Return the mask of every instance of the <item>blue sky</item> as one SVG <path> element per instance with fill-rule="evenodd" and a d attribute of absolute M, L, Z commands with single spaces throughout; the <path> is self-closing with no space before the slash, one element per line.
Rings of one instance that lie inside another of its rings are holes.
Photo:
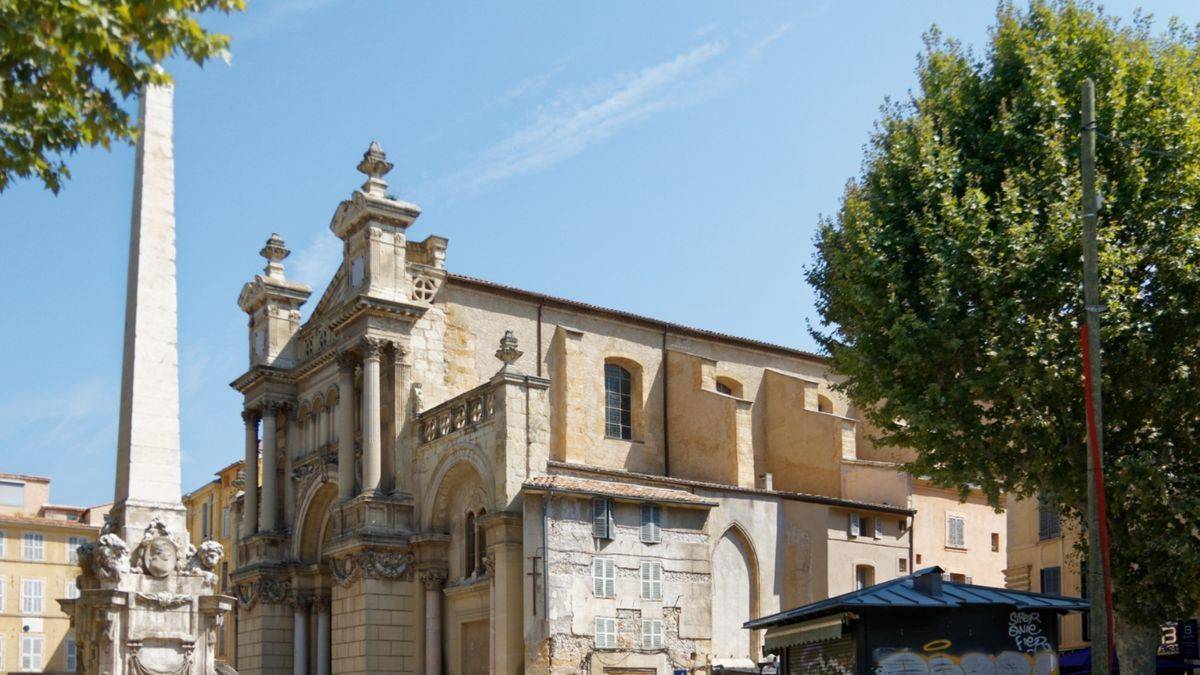
<path fill-rule="evenodd" d="M 417 239 L 434 232 L 449 238 L 448 265 L 453 271 L 687 324 L 811 349 L 805 326 L 815 315 L 803 275 L 818 217 L 835 211 L 843 185 L 858 172 L 865 143 L 884 97 L 903 97 L 912 85 L 922 33 L 934 24 L 968 44 L 983 44 L 995 4 L 959 1 L 760 3 L 397 3 L 360 0 L 251 1 L 247 13 L 207 23 L 234 36 L 232 64 L 176 65 L 176 165 L 184 490 L 193 490 L 242 453 L 240 398 L 227 384 L 246 368 L 246 318 L 234 304 L 241 285 L 263 266 L 257 252 L 270 232 L 279 231 L 293 250 L 287 275 L 315 286 L 314 301 L 337 263 L 338 243 L 327 227 L 335 205 L 362 182 L 354 167 L 371 139 L 379 140 L 394 163 L 391 190 L 425 209 L 410 233 Z M 112 499 L 133 152 L 121 147 L 80 153 L 70 160 L 74 176 L 57 197 L 28 181 L 0 196 L 0 277 L 7 328 L 0 332 L 8 382 L 0 391 L 0 470 L 51 476 L 53 501 L 88 505 Z M 1200 21 L 1200 5 L 1183 1 L 1146 5 L 1157 15 Z M 1108 12 L 1128 17 L 1136 3 L 1106 2 Z"/>

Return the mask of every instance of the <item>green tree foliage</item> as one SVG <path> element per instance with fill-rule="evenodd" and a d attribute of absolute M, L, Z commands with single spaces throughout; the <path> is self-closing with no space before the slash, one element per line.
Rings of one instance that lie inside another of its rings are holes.
<path fill-rule="evenodd" d="M 826 327 L 816 335 L 846 377 L 845 390 L 880 429 L 884 440 L 916 449 L 912 470 L 951 486 L 981 485 L 994 502 L 1002 491 L 1023 496 L 1046 490 L 1077 518 L 1086 502 L 1086 459 L 1080 328 L 1082 318 L 1079 147 L 1079 89 L 1086 76 L 1096 81 L 1099 127 L 1100 249 L 1106 462 L 1117 607 L 1122 619 L 1139 625 L 1191 615 L 1200 604 L 1200 203 L 1200 51 L 1197 33 L 1175 24 L 1155 35 L 1146 16 L 1122 23 L 1087 3 L 1034 1 L 1027 9 L 1001 4 L 984 53 L 974 54 L 933 30 L 918 63 L 919 86 L 906 102 L 886 104 L 867 150 L 862 175 L 847 186 L 838 214 L 820 223 L 817 262 L 807 271 Z"/>
<path fill-rule="evenodd" d="M 167 83 L 170 77 L 154 66 L 178 54 L 201 65 L 210 58 L 226 55 L 229 37 L 206 32 L 195 16 L 211 8 L 225 12 L 244 9 L 244 0 L 0 0 L 0 193 L 16 178 L 38 176 L 49 189 L 57 192 L 70 173 L 62 157 L 84 146 L 109 146 L 114 140 L 131 140 L 136 129 L 120 103 L 148 82 Z"/>

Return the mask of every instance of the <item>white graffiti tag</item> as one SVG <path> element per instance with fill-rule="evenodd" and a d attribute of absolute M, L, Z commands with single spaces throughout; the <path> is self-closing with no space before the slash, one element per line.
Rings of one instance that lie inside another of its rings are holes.
<path fill-rule="evenodd" d="M 1048 651 L 1052 649 L 1048 636 L 1043 633 L 1042 620 L 1041 614 L 1034 612 L 1027 612 L 1015 611 L 1010 614 L 1008 632 L 1009 637 L 1013 638 L 1017 649 L 1022 652 L 1031 653 L 1042 651 Z"/>

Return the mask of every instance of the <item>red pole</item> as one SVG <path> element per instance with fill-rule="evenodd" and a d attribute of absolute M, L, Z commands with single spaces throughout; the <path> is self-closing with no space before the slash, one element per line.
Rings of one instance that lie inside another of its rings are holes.
<path fill-rule="evenodd" d="M 1090 441 L 1089 446 L 1095 468 L 1095 490 L 1098 497 L 1098 505 L 1100 525 L 1099 532 L 1101 547 L 1106 603 L 1106 622 L 1109 648 L 1115 650 L 1111 576 L 1106 497 L 1105 493 L 1103 468 L 1096 441 L 1097 437 L 1092 391 L 1092 366 L 1088 348 L 1088 328 L 1085 322 L 1081 327 L 1081 337 L 1084 369 L 1085 401 L 1088 434 Z"/>

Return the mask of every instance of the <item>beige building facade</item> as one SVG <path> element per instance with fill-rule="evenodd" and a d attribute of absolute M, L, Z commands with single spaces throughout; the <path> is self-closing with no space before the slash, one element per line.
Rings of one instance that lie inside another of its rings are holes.
<path fill-rule="evenodd" d="M 191 544 L 198 547 L 205 541 L 215 541 L 222 546 L 227 555 L 215 571 L 217 578 L 216 590 L 225 596 L 232 593 L 231 575 L 236 566 L 234 558 L 241 495 L 244 483 L 243 461 L 239 460 L 216 472 L 213 480 L 188 494 L 183 495 L 182 500 L 187 512 L 187 528 Z M 231 615 L 217 630 L 215 653 L 215 661 L 232 666 L 236 661 L 236 615 Z"/>
<path fill-rule="evenodd" d="M 1085 597 L 1082 571 L 1084 557 L 1076 547 L 1079 540 L 1078 524 L 1073 520 L 1061 518 L 1056 507 L 1035 498 L 1011 500 L 1007 514 L 1007 527 L 1010 540 L 1007 550 L 1007 566 L 1005 570 L 1005 585 L 1009 588 L 1076 597 Z M 1073 613 L 1060 618 L 1060 650 L 1078 649 L 1088 645 L 1086 620 L 1083 613 Z"/>
<path fill-rule="evenodd" d="M 825 359 L 805 352 L 657 321 L 450 273 L 446 268 L 448 241 L 435 235 L 410 240 L 409 230 L 421 209 L 389 194 L 384 177 L 392 166 L 374 143 L 358 167 L 368 180 L 335 210 L 330 229 L 343 243 L 343 261 L 307 321 L 299 320 L 311 288 L 284 275 L 285 243 L 274 234 L 261 252 L 268 266 L 242 289 L 237 304 L 249 317 L 249 369 L 232 383 L 244 398 L 246 485 L 262 485 L 244 493 L 233 583 L 239 601 L 237 670 L 242 673 L 664 673 L 701 671 L 714 665 L 751 665 L 761 657 L 761 636 L 739 627 L 748 619 L 909 573 L 917 553 L 982 583 L 1003 581 L 1004 557 L 990 547 L 996 512 L 916 482 L 898 468 L 906 453 L 875 445 L 855 410 L 835 390 Z M 926 534 L 946 525 L 947 512 L 964 517 L 962 547 Z"/>
<path fill-rule="evenodd" d="M 76 671 L 76 647 L 68 616 L 60 610 L 56 598 L 79 596 L 76 579 L 80 572 L 76 548 L 95 537 L 107 508 L 90 509 L 50 504 L 50 478 L 15 474 L 0 474 L 0 672 L 70 673 Z"/>

